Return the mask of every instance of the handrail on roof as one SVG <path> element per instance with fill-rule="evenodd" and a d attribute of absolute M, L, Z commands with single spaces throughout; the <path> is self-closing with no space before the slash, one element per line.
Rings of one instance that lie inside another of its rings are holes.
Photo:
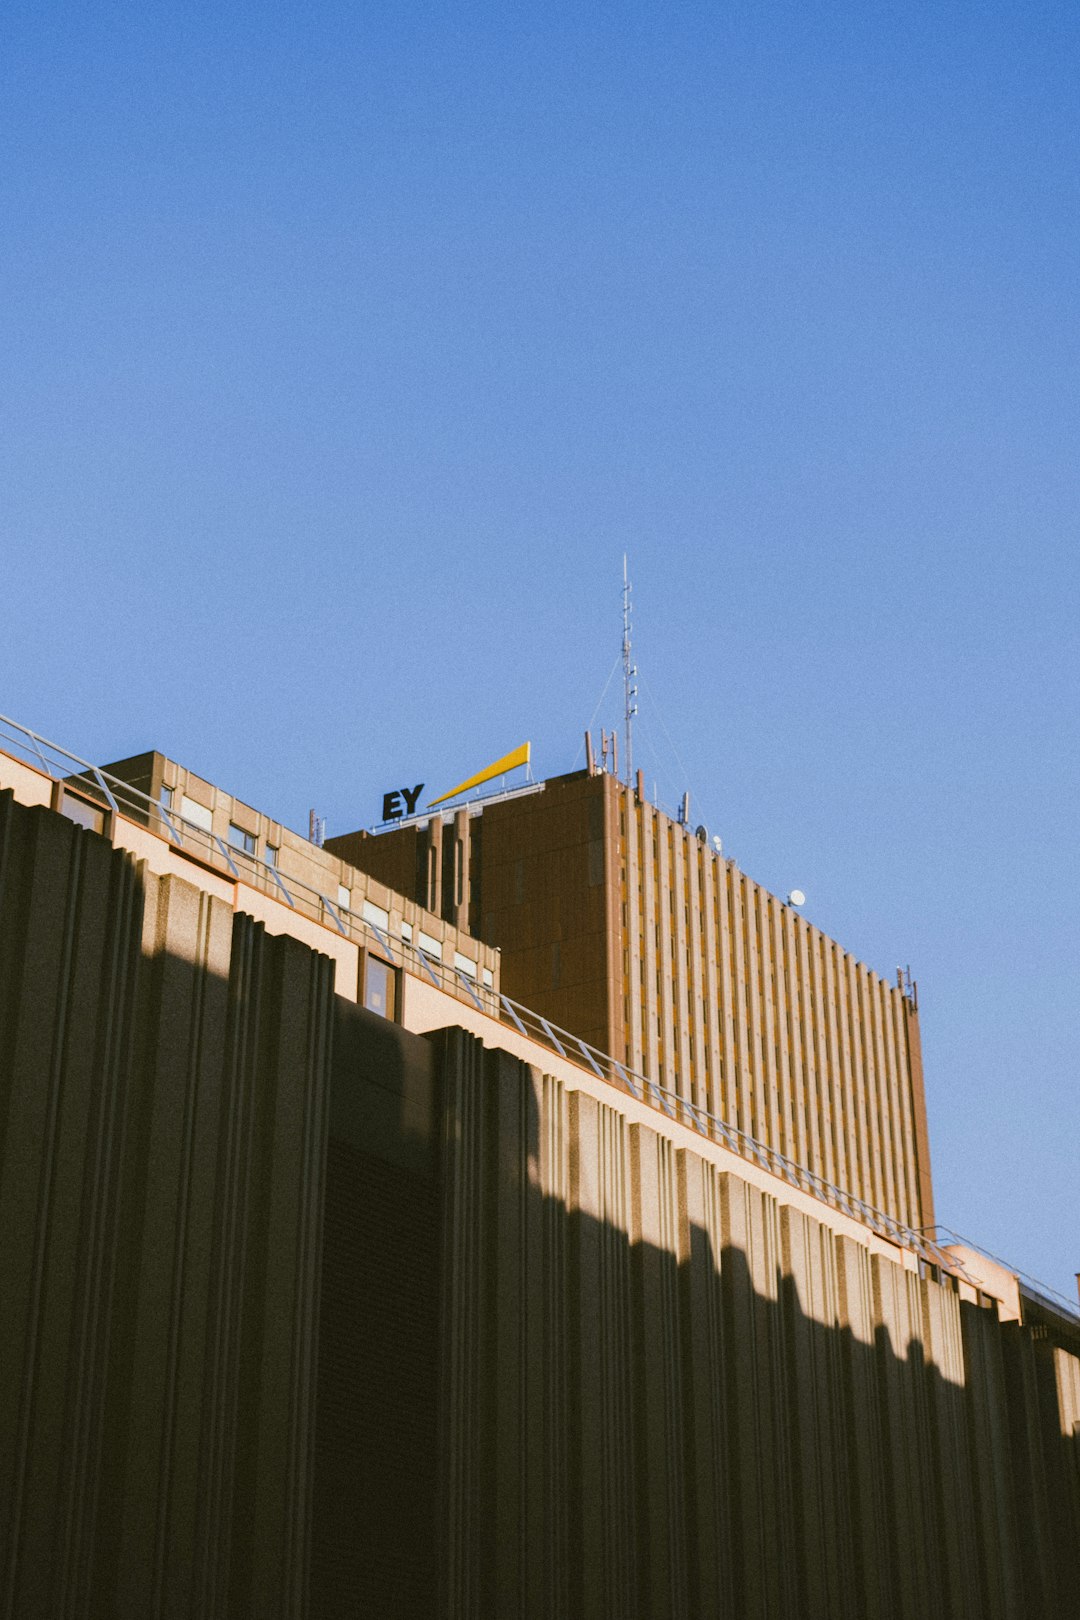
<path fill-rule="evenodd" d="M 932 1233 L 935 1241 L 940 1245 L 957 1244 L 968 1248 L 999 1266 L 1016 1278 L 1022 1294 L 1026 1293 L 1047 1306 L 1062 1312 L 1080 1323 L 1080 1302 L 1075 1302 L 1044 1282 L 1010 1264 L 984 1246 L 944 1226 L 938 1224 L 927 1230 Z"/>
<path fill-rule="evenodd" d="M 850 1215 L 928 1263 L 977 1286 L 935 1235 L 939 1230 L 961 1244 L 968 1241 L 937 1227 L 934 1236 L 912 1229 L 724 1120 L 564 1030 L 488 986 L 467 982 L 461 973 L 403 939 L 395 942 L 405 965 L 460 1000 L 467 1000 L 496 1019 L 512 1022 L 523 1035 L 559 1052 L 563 1057 L 680 1122 L 834 1208 Z M 91 797 L 98 793 L 112 811 L 126 805 L 151 826 L 155 817 L 172 841 L 183 846 L 188 834 L 213 863 L 216 854 L 239 879 L 238 863 L 265 883 L 268 894 L 281 893 L 287 903 L 325 924 L 328 911 L 341 934 L 363 941 L 373 939 L 380 950 L 392 956 L 382 931 L 345 907 L 332 904 L 322 893 L 255 855 L 227 849 L 220 839 L 131 786 L 6 716 L 0 715 L 0 743 L 9 742 L 54 780 L 76 784 L 78 791 Z M 968 1244 L 1028 1283 L 1040 1295 L 1076 1317 L 1077 1309 L 1055 1291 L 1007 1265 L 975 1244 Z"/>
<path fill-rule="evenodd" d="M 250 881 L 262 891 L 359 944 L 372 945 L 394 960 L 381 929 L 302 880 L 282 873 L 277 865 L 228 845 L 218 836 L 184 817 L 175 807 L 167 808 L 139 789 L 107 773 L 64 748 L 45 739 L 8 717 L 0 714 L 0 746 L 13 744 L 38 770 L 116 813 L 128 812 L 139 824 L 160 829 L 170 842 L 185 850 L 194 850 L 211 865 L 225 869 L 235 881 Z M 467 986 L 455 967 L 444 964 L 403 939 L 394 943 L 416 975 L 428 977 L 437 987 L 498 1017 L 495 989 L 479 983 Z"/>
<path fill-rule="evenodd" d="M 653 1107 L 700 1134 L 759 1164 L 763 1169 L 874 1230 L 879 1235 L 917 1254 L 922 1261 L 976 1286 L 964 1268 L 933 1239 L 881 1211 L 695 1103 L 688 1100 L 521 1005 L 503 993 L 498 997 L 505 1017 L 527 1038 L 538 1040 L 572 1062 L 600 1074 L 603 1079 L 638 1098 L 648 1100 Z"/>

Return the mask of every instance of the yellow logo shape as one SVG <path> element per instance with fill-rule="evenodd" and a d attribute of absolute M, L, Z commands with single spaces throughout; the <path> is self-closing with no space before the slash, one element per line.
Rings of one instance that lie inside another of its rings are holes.
<path fill-rule="evenodd" d="M 529 764 L 531 756 L 531 743 L 527 741 L 480 772 L 464 781 L 448 792 L 429 802 L 430 808 L 454 798 L 470 789 L 521 766 Z"/>

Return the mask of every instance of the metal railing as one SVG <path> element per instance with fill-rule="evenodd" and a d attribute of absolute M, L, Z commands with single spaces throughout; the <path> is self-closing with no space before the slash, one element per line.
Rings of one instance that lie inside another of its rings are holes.
<path fill-rule="evenodd" d="M 890 1216 L 699 1105 L 692 1102 L 501 994 L 500 998 L 504 1018 L 531 1040 L 537 1041 L 633 1097 L 661 1111 L 670 1118 L 766 1170 L 792 1186 L 860 1222 L 884 1238 L 917 1254 L 924 1262 L 973 1282 L 960 1264 L 931 1237 Z"/>
<path fill-rule="evenodd" d="M 405 966 L 414 974 L 493 1017 L 501 1016 L 495 988 L 484 986 L 479 963 L 475 979 L 453 963 L 445 963 L 406 940 L 391 937 L 390 933 L 301 879 L 283 873 L 276 864 L 239 849 L 136 788 L 5 716 L 0 715 L 0 748 L 18 755 L 67 789 L 110 813 L 121 814 L 165 838 L 175 847 L 237 881 L 243 881 L 359 945 L 375 948 L 395 966 Z"/>
<path fill-rule="evenodd" d="M 1065 1315 L 1080 1325 L 1080 1301 L 1074 1300 L 1029 1274 L 1018 1269 L 982 1245 L 942 1225 L 936 1225 L 928 1230 L 933 1236 L 935 1242 L 941 1245 L 959 1244 L 986 1258 L 1002 1268 L 1016 1278 L 1022 1295 L 1026 1294 L 1036 1302 Z"/>
<path fill-rule="evenodd" d="M 240 850 L 137 789 L 0 714 L 0 749 L 14 750 L 36 768 L 103 809 L 126 816 L 168 838 L 173 845 L 240 881 L 247 882 L 305 915 L 363 946 L 374 944 L 380 955 L 503 1023 L 602 1080 L 836 1210 L 865 1225 L 880 1236 L 915 1253 L 924 1262 L 972 1282 L 957 1261 L 934 1238 L 899 1221 L 766 1144 L 484 984 L 451 963 L 444 963 L 407 940 L 390 937 L 387 931 L 258 856 Z"/>

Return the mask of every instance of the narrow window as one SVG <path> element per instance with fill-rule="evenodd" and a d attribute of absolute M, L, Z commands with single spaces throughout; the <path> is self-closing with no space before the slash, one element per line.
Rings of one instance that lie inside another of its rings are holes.
<path fill-rule="evenodd" d="M 98 833 L 103 833 L 105 824 L 105 812 L 87 800 L 64 789 L 60 806 L 61 814 L 78 825 Z"/>
<path fill-rule="evenodd" d="M 247 855 L 254 855 L 256 847 L 256 836 L 234 823 L 230 822 L 228 829 L 228 842 L 231 847 Z"/>
<path fill-rule="evenodd" d="M 212 828 L 212 813 L 210 809 L 185 794 L 181 796 L 180 809 L 181 816 L 205 832 L 210 832 Z"/>
<path fill-rule="evenodd" d="M 385 909 L 378 906 L 370 900 L 364 900 L 362 908 L 362 916 L 364 921 L 375 925 L 384 931 L 388 931 L 390 923 L 389 912 Z M 348 900 L 341 902 L 339 888 L 339 903 L 347 904 Z"/>
<path fill-rule="evenodd" d="M 365 974 L 364 1005 L 366 1009 L 392 1021 L 396 1018 L 397 999 L 397 974 L 394 968 L 380 958 L 368 955 Z"/>

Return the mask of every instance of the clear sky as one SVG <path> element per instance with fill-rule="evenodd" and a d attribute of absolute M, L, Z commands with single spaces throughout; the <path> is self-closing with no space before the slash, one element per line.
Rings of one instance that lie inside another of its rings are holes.
<path fill-rule="evenodd" d="M 8 6 L 0 46 L 0 709 L 96 761 L 155 746 L 301 830 L 313 804 L 336 833 L 376 820 L 383 789 L 425 779 L 438 792 L 528 737 L 538 775 L 569 770 L 618 650 L 622 550 L 630 552 L 642 688 L 637 759 L 669 805 L 683 792 L 744 869 L 776 890 L 805 889 L 807 915 L 881 973 L 910 962 L 920 993 L 939 1218 L 1071 1295 L 1080 1261 L 1077 812 L 1080 212 L 1080 8 L 1071 3 L 674 3 L 62 5 Z M 614 684 L 595 724 L 618 719 Z"/>

